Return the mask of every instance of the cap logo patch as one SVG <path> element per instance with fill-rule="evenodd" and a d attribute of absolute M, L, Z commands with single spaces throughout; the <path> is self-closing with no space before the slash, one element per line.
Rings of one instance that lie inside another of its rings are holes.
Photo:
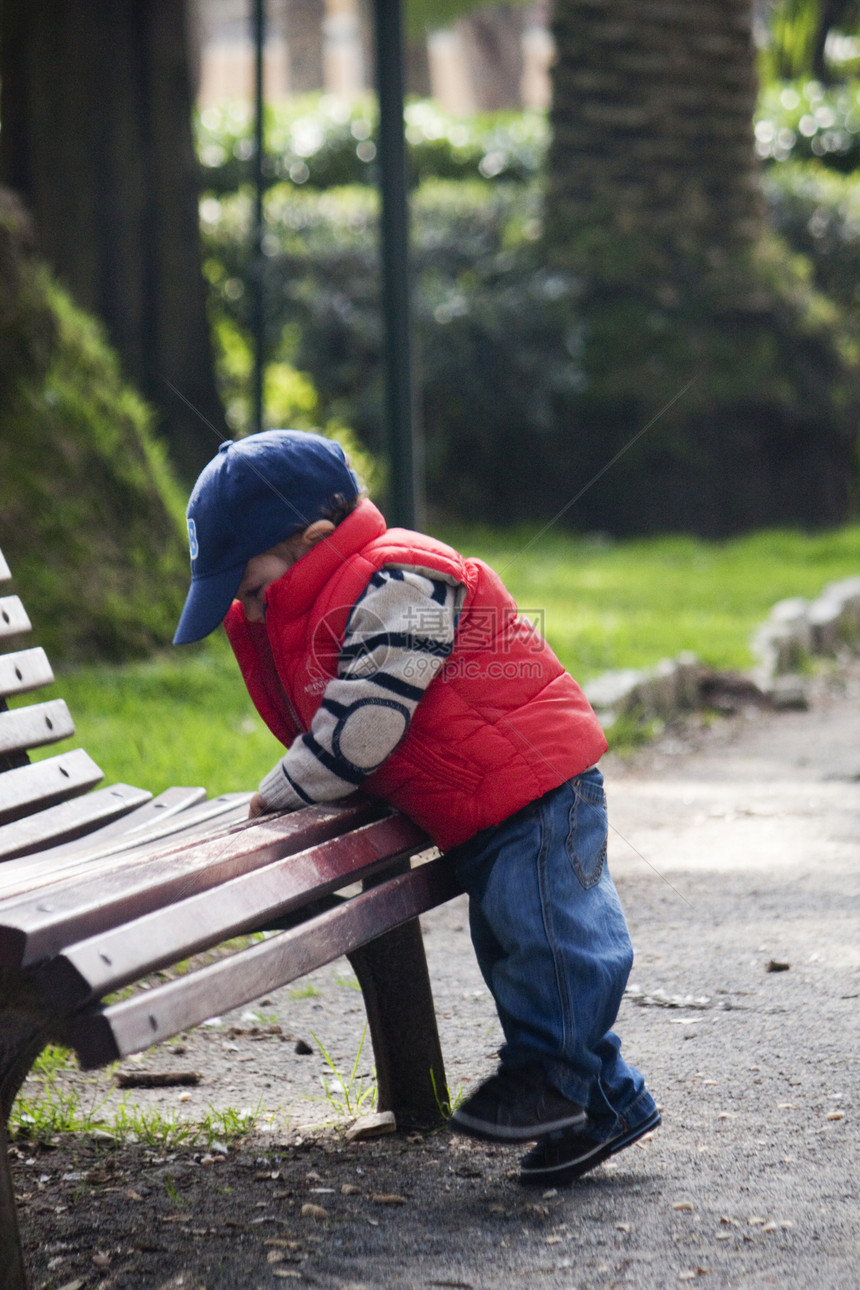
<path fill-rule="evenodd" d="M 190 556 L 192 560 L 196 560 L 199 554 L 199 546 L 197 537 L 196 524 L 194 519 L 188 517 L 187 522 L 188 535 L 189 539 Z"/>

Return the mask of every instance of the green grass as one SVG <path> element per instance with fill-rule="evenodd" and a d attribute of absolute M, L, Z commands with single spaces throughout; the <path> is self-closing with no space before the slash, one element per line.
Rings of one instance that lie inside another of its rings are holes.
<path fill-rule="evenodd" d="M 643 667 L 690 649 L 712 667 L 743 669 L 750 665 L 749 636 L 776 600 L 790 596 L 815 597 L 829 581 L 860 574 L 860 524 L 811 537 L 797 532 L 768 531 L 727 542 L 711 543 L 684 537 L 615 542 L 566 534 L 554 528 L 536 538 L 536 530 L 512 533 L 446 529 L 438 534 L 468 554 L 482 556 L 502 575 L 524 611 L 535 615 L 563 662 L 580 681 L 618 667 Z M 185 647 L 142 663 L 84 669 L 60 675 L 52 693 L 67 700 L 78 730 L 73 744 L 83 746 L 104 770 L 108 780 L 140 785 L 157 792 L 171 785 L 202 785 L 210 794 L 254 788 L 278 757 L 280 746 L 255 714 L 226 641 L 220 634 L 199 646 Z"/>
<path fill-rule="evenodd" d="M 226 640 L 220 635 L 199 646 L 188 647 L 138 663 L 82 669 L 60 674 L 52 688 L 40 692 L 39 698 L 65 698 L 76 726 L 74 745 L 83 746 L 103 770 L 108 780 L 144 786 L 155 794 L 172 785 L 203 786 L 211 797 L 223 792 L 253 789 L 284 749 L 268 731 L 253 708 Z M 40 756 L 50 756 L 59 750 L 56 746 L 43 749 Z"/>
<path fill-rule="evenodd" d="M 581 681 L 616 667 L 645 667 L 689 649 L 712 667 L 744 669 L 752 664 L 748 639 L 776 601 L 790 596 L 815 597 L 829 581 L 860 574 L 860 525 L 814 536 L 788 531 L 768 531 L 718 544 L 681 536 L 619 542 L 547 532 L 534 541 L 535 533 L 502 534 L 475 530 L 448 530 L 443 536 L 460 550 L 486 559 L 501 575 L 523 611 L 542 615 L 541 628 L 567 668 Z"/>

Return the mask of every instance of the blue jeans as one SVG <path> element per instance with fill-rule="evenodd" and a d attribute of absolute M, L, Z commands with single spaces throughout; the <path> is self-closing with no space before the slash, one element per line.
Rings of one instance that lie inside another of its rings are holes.
<path fill-rule="evenodd" d="M 587 1108 L 596 1136 L 603 1139 L 643 1124 L 657 1109 L 640 1072 L 626 1063 L 620 1055 L 620 1041 L 612 1030 L 632 964 L 632 946 L 622 908 L 607 866 L 607 816 L 602 774 L 595 767 L 525 807 L 495 828 L 483 830 L 456 852 L 456 872 L 469 896 L 470 930 L 480 969 L 495 1001 L 505 1037 L 499 1056 L 503 1065 L 541 1064 L 549 1082 L 566 1096 Z"/>

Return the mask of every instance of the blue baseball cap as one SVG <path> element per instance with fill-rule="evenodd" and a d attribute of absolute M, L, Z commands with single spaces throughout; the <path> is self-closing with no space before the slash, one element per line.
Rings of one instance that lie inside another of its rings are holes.
<path fill-rule="evenodd" d="M 218 453 L 201 472 L 190 497 L 187 512 L 192 581 L 174 638 L 175 645 L 203 639 L 222 622 L 238 589 L 248 561 L 327 515 L 338 494 L 348 501 L 358 497 L 358 480 L 348 465 L 341 445 L 320 435 L 296 430 L 270 430 L 222 443 Z"/>

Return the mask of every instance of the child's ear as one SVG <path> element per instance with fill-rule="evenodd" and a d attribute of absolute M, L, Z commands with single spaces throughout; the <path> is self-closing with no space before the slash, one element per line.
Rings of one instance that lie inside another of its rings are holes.
<path fill-rule="evenodd" d="M 334 532 L 335 526 L 333 522 L 322 518 L 308 526 L 300 535 L 300 541 L 305 550 L 309 550 L 322 540 Z"/>

